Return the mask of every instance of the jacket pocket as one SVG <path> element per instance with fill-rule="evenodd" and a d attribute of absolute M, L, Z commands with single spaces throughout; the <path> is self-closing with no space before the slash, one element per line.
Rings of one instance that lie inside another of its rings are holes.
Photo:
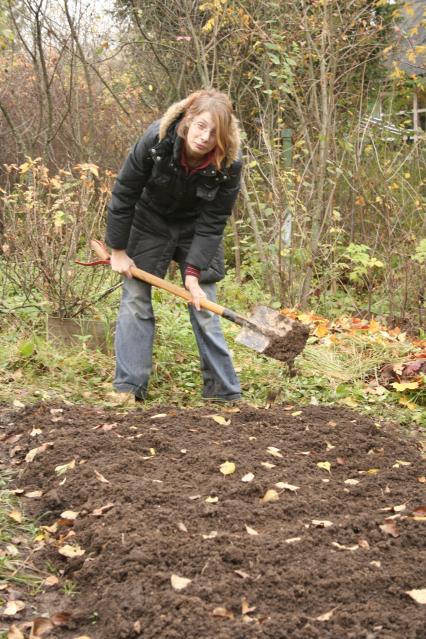
<path fill-rule="evenodd" d="M 197 187 L 196 192 L 196 196 L 206 201 L 210 202 L 214 200 L 217 194 L 219 186 L 216 186 L 210 187 L 203 185 L 201 185 Z"/>

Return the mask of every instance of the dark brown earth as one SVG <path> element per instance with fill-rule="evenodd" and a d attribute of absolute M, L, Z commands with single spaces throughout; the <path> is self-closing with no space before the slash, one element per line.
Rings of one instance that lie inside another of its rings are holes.
<path fill-rule="evenodd" d="M 68 639 L 85 636 L 95 639 L 250 639 L 256 637 L 275 639 L 426 639 L 425 606 L 417 603 L 405 592 L 425 588 L 425 519 L 420 508 L 425 505 L 425 466 L 415 442 L 402 436 L 397 428 L 379 427 L 371 420 L 341 408 L 276 406 L 267 410 L 244 405 L 237 409 L 208 406 L 194 411 L 167 407 L 123 413 L 95 408 L 40 404 L 3 417 L 3 443 L 17 475 L 14 485 L 27 491 L 44 491 L 40 499 L 21 498 L 21 508 L 44 526 L 53 526 L 30 559 L 42 571 L 48 560 L 56 569 L 61 581 L 39 596 L 13 619 L 16 625 L 37 616 L 67 611 L 71 619 L 47 636 Z M 85 554 L 70 560 L 57 552 L 63 545 L 79 546 Z M 172 574 L 192 580 L 182 591 L 175 591 L 171 584 Z M 63 594 L 64 583 L 74 582 L 79 593 L 72 598 Z M 225 461 L 235 463 L 235 473 L 224 476 L 219 469 Z M 31 462 L 24 461 L 28 452 L 48 442 L 53 444 L 39 451 Z M 265 502 L 261 499 L 269 489 L 277 491 L 278 501 Z M 69 510 L 80 513 L 73 522 L 60 516 Z M 249 472 L 254 474 L 252 482 L 241 481 Z M 75 468 L 57 468 L 75 460 Z M 300 487 L 292 491 L 278 482 Z M 329 462 L 330 472 L 318 463 Z M 3 617 L 3 629 L 11 622 Z M 30 601 L 24 592 L 19 597 Z"/>

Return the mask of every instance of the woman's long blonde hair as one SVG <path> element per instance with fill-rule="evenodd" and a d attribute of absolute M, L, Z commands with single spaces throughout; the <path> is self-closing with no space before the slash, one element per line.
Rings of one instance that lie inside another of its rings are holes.
<path fill-rule="evenodd" d="M 186 139 L 187 130 L 194 117 L 204 112 L 209 112 L 215 124 L 216 132 L 216 145 L 213 151 L 213 163 L 219 170 L 224 159 L 227 155 L 231 130 L 233 110 L 232 104 L 230 99 L 226 94 L 214 89 L 206 89 L 197 91 L 189 95 L 187 99 L 187 104 L 184 116 L 177 128 L 177 134 L 184 139 Z"/>

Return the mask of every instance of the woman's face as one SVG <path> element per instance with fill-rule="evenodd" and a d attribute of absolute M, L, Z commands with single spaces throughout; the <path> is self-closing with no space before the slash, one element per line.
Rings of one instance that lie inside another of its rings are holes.
<path fill-rule="evenodd" d="M 206 111 L 194 116 L 189 125 L 186 138 L 186 152 L 189 157 L 196 158 L 201 158 L 212 151 L 216 145 L 216 131 L 214 122 L 211 113 Z"/>

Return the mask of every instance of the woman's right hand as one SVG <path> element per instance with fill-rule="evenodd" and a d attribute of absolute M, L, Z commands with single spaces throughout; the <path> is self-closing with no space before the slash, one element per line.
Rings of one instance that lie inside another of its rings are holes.
<path fill-rule="evenodd" d="M 111 253 L 111 266 L 112 270 L 121 274 L 129 278 L 132 278 L 131 267 L 135 265 L 134 261 L 127 255 L 125 250 L 119 250 L 113 249 Z"/>

